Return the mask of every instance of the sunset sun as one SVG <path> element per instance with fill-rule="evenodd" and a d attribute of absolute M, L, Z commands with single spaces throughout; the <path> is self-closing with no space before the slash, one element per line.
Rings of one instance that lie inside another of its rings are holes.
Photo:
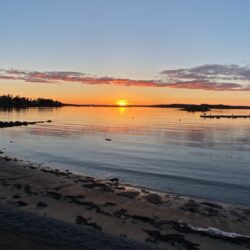
<path fill-rule="evenodd" d="M 123 107 L 128 105 L 128 104 L 127 100 L 120 99 L 122 100 L 118 100 L 116 103 L 117 105 Z"/>

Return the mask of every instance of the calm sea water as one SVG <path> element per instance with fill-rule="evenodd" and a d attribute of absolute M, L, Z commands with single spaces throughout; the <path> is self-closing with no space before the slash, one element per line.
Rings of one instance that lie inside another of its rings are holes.
<path fill-rule="evenodd" d="M 32 108 L 32 109 L 5 111 L 0 109 L 0 120 L 7 120 L 34 121 L 51 119 L 53 123 L 41 124 L 35 126 L 0 129 L 0 147 L 9 155 L 63 169 L 70 169 L 76 172 L 105 178 L 118 177 L 129 183 L 157 190 L 234 203 L 250 205 L 250 119 L 237 119 L 204 120 L 199 117 L 199 113 L 189 113 L 173 109 L 139 108 L 84 108 L 67 107 L 63 108 L 51 109 L 46 108 L 40 109 Z M 214 110 L 214 114 L 245 114 L 249 111 L 226 110 L 228 111 Z M 112 140 L 107 142 L 106 137 Z"/>

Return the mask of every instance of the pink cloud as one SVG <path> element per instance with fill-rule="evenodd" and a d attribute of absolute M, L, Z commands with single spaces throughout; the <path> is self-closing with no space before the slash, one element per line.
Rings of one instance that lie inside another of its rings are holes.
<path fill-rule="evenodd" d="M 13 69 L 7 70 L 0 70 L 0 79 L 5 80 L 20 80 L 33 83 L 73 83 L 93 85 L 99 85 L 103 84 L 108 85 L 125 86 L 148 87 L 161 87 L 174 88 L 189 89 L 196 90 L 194 89 L 221 91 L 250 91 L 250 69 L 247 67 L 241 67 L 237 65 L 214 65 L 205 65 L 192 68 L 169 70 L 162 71 L 160 74 L 162 76 L 161 80 L 138 80 L 126 78 L 102 77 L 92 76 L 79 72 L 66 72 L 62 71 L 56 72 L 52 72 L 26 71 Z M 243 84 L 239 83 L 240 80 Z"/>

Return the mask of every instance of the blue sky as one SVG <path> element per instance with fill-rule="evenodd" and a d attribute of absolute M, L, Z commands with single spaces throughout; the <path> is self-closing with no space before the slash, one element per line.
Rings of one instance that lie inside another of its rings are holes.
<path fill-rule="evenodd" d="M 246 0 L 173 0 L 72 0 L 42 0 L 38 1 L 30 0 L 1 0 L 0 5 L 0 31 L 1 35 L 0 58 L 1 68 L 14 68 L 32 70 L 54 70 L 77 71 L 100 75 L 105 75 L 117 77 L 129 77 L 137 79 L 151 79 L 161 71 L 167 69 L 196 66 L 204 64 L 217 63 L 221 64 L 236 63 L 249 63 L 248 53 L 249 49 L 250 35 L 249 25 L 250 21 L 250 1 Z"/>

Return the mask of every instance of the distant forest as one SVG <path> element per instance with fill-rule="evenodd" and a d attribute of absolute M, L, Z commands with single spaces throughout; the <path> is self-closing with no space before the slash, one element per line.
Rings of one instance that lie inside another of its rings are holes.
<path fill-rule="evenodd" d="M 32 99 L 24 97 L 8 95 L 2 95 L 0 98 L 0 107 L 9 108 L 14 108 L 37 107 L 60 107 L 65 106 L 88 107 L 121 107 L 118 105 L 103 105 L 97 104 L 99 105 L 93 104 L 65 104 L 61 102 L 55 100 L 42 98 Z M 250 109 L 250 106 L 238 106 L 218 104 L 219 105 L 209 104 L 158 104 L 154 105 L 127 105 L 126 107 L 140 107 L 163 108 L 177 108 L 184 111 L 193 112 L 207 112 L 213 109 Z"/>
<path fill-rule="evenodd" d="M 2 95 L 4 96 L 0 96 L 0 107 L 15 107 L 19 108 L 26 107 L 59 107 L 63 106 L 63 103 L 50 99 L 39 98 L 37 99 L 32 99 L 24 97 L 8 95 Z"/>

